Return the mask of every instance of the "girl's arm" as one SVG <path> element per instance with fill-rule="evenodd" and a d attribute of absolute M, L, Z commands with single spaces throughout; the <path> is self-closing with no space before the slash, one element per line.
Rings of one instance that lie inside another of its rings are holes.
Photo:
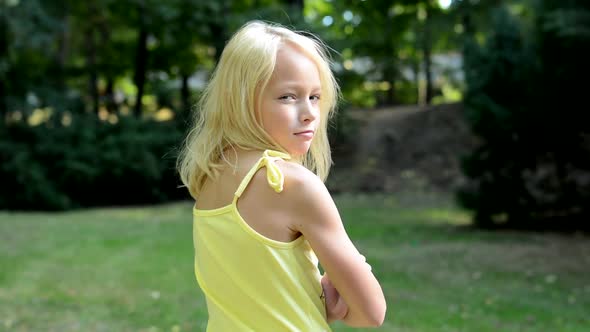
<path fill-rule="evenodd" d="M 325 300 L 327 318 L 328 324 L 334 321 L 341 320 L 347 315 L 348 311 L 348 306 L 338 292 L 329 279 L 327 274 L 324 274 L 321 280 L 321 283 Z"/>
<path fill-rule="evenodd" d="M 348 326 L 380 326 L 384 320 L 386 309 L 386 304 L 383 292 L 378 282 L 371 271 L 367 267 L 364 257 L 358 251 L 346 233 L 338 211 L 324 184 L 317 176 L 301 166 L 291 164 L 285 168 L 285 188 L 283 197 L 289 204 L 286 211 L 293 220 L 293 227 L 304 235 L 318 257 L 323 268 L 330 277 L 330 281 L 348 306 L 348 310 L 343 320 Z"/>
<path fill-rule="evenodd" d="M 330 280 L 327 273 L 324 273 L 321 279 L 321 283 L 325 299 L 325 303 L 327 316 L 327 321 L 330 323 L 339 320 L 343 320 L 346 316 L 348 312 L 348 306 L 338 292 Z M 365 260 L 365 264 L 366 268 L 370 271 L 373 269 L 371 267 L 367 262 L 363 255 L 363 258 Z"/>

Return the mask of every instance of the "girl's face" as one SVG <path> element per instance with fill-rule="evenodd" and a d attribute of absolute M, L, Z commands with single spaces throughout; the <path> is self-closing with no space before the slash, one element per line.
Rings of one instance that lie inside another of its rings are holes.
<path fill-rule="evenodd" d="M 321 85 L 319 72 L 314 62 L 295 46 L 284 44 L 278 51 L 274 70 L 269 82 L 261 96 L 260 109 L 261 122 L 264 129 L 271 137 L 293 157 L 303 156 L 309 149 L 319 123 L 320 115 L 319 101 L 321 93 Z"/>

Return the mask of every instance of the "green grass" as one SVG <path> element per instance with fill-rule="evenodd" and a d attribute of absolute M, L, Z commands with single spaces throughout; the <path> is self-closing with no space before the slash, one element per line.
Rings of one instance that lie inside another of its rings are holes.
<path fill-rule="evenodd" d="M 442 195 L 407 195 L 399 196 L 339 196 L 336 200 L 351 237 L 371 264 L 387 295 L 388 314 L 381 331 L 588 331 L 590 326 L 590 241 L 586 236 L 507 232 L 488 232 L 472 230 L 468 227 L 469 216 Z M 161 206 L 100 209 L 63 213 L 0 213 L 0 331 L 204 331 L 207 308 L 192 271 L 191 203 L 176 203 Z M 362 331 L 338 323 L 333 325 L 335 331 Z"/>

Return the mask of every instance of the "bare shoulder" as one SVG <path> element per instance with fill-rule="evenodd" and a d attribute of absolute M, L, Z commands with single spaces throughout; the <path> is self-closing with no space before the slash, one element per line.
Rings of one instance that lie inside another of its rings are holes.
<path fill-rule="evenodd" d="M 274 161 L 283 175 L 283 190 L 278 193 L 268 184 L 267 171 L 264 167 L 257 171 L 246 191 L 245 197 L 241 198 L 241 209 L 244 213 L 260 219 L 262 215 L 267 215 L 269 220 L 278 220 L 287 228 L 293 232 L 303 232 L 307 225 L 314 224 L 330 223 L 336 226 L 341 223 L 337 209 L 325 185 L 318 176 L 303 166 L 292 161 L 278 160 Z"/>
<path fill-rule="evenodd" d="M 240 214 L 249 226 L 259 233 L 274 240 L 284 242 L 288 242 L 292 241 L 300 235 L 293 225 L 298 218 L 295 206 L 292 202 L 293 198 L 290 194 L 297 192 L 296 187 L 300 188 L 301 178 L 309 176 L 301 173 L 302 169 L 295 167 L 289 162 L 284 162 L 278 160 L 274 162 L 284 176 L 283 183 L 283 191 L 276 190 L 275 186 L 270 185 L 269 180 L 275 180 L 272 174 L 274 167 L 262 167 L 256 171 L 237 203 Z"/>
<path fill-rule="evenodd" d="M 305 167 L 299 164 L 292 162 L 285 161 L 281 162 L 277 162 L 284 175 L 284 189 L 285 195 L 297 202 L 311 203 L 313 199 L 326 194 L 329 194 L 325 185 L 317 175 Z"/>
<path fill-rule="evenodd" d="M 273 206 L 277 207 L 286 208 L 291 207 L 296 209 L 302 204 L 309 203 L 317 195 L 323 192 L 327 192 L 325 185 L 318 176 L 303 166 L 294 162 L 283 160 L 279 160 L 275 162 L 284 178 L 283 183 L 283 189 L 279 194 L 268 185 L 267 172 L 264 168 L 259 169 L 254 176 L 251 182 L 251 187 L 259 189 L 259 193 L 263 195 Z"/>
<path fill-rule="evenodd" d="M 287 205 L 283 207 L 297 216 L 295 228 L 301 230 L 305 223 L 313 223 L 330 221 L 325 218 L 326 215 L 338 215 L 335 204 L 328 190 L 323 182 L 317 175 L 301 165 L 291 162 L 279 162 L 279 166 L 283 172 L 285 178 L 284 183 L 283 197 Z M 339 217 L 333 221 L 341 222 Z"/>

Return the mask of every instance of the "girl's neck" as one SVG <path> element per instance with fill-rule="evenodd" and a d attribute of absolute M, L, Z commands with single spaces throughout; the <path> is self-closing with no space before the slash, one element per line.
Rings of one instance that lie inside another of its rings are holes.
<path fill-rule="evenodd" d="M 230 146 L 226 148 L 225 147 L 222 158 L 232 166 L 237 164 L 241 161 L 244 161 L 253 159 L 257 159 L 261 157 L 264 150 L 251 149 L 247 149 L 239 147 L 234 146 Z M 302 160 L 301 156 L 296 156 L 290 155 L 291 157 L 290 161 L 295 162 L 301 164 Z"/>

